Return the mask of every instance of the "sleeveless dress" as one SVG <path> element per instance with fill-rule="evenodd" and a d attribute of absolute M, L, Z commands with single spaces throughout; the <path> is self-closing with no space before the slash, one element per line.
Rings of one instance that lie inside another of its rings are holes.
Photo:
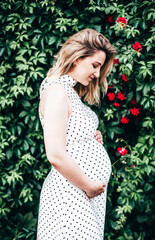
<path fill-rule="evenodd" d="M 67 152 L 84 172 L 91 180 L 101 180 L 106 183 L 105 192 L 98 196 L 93 198 L 88 198 L 85 192 L 75 186 L 65 178 L 53 167 L 52 167 L 43 184 L 40 196 L 39 214 L 38 218 L 37 235 L 37 240 L 103 240 L 104 232 L 105 215 L 106 207 L 106 199 L 108 182 L 111 174 L 111 164 L 110 159 L 103 145 L 96 140 L 94 136 L 98 126 L 98 117 L 90 108 L 83 103 L 74 88 L 77 82 L 68 75 L 63 75 L 59 79 L 49 82 L 47 77 L 43 81 L 40 88 L 40 98 L 46 88 L 52 84 L 58 83 L 62 85 L 71 101 L 72 105 L 72 112 L 68 120 L 68 124 L 66 144 L 66 150 Z M 42 124 L 44 128 L 44 120 L 39 111 L 40 120 Z"/>

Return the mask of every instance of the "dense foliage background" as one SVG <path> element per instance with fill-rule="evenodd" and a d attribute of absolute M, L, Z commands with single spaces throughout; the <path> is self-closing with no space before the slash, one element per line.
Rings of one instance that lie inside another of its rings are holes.
<path fill-rule="evenodd" d="M 113 166 L 113 171 L 109 186 L 105 235 L 105 240 L 145 240 L 153 240 L 154 222 L 153 202 L 154 196 L 153 190 L 154 172 L 154 151 L 153 147 L 154 101 L 153 64 L 154 24 L 154 8 L 152 0 L 125 0 L 96 0 L 63 0 L 59 1 L 53 0 L 8 0 L 0 1 L 0 57 L 1 61 L 0 68 L 0 134 L 1 138 L 0 147 L 0 170 L 1 174 L 0 189 L 0 238 L 4 240 L 26 239 L 31 240 L 35 239 L 38 208 L 40 190 L 44 179 L 50 169 L 50 165 L 46 158 L 43 142 L 42 129 L 38 117 L 39 87 L 53 61 L 53 57 L 58 51 L 62 43 L 75 32 L 84 28 L 93 28 L 104 34 L 113 44 L 117 50 L 117 54 L 112 73 L 108 78 L 109 86 L 107 96 L 102 100 L 100 109 L 91 106 L 98 115 L 100 120 L 99 130 L 103 133 L 104 145 L 110 156 Z"/>

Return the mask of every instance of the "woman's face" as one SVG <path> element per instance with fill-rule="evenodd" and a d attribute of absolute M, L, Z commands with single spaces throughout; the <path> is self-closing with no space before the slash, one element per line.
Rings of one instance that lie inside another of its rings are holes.
<path fill-rule="evenodd" d="M 100 70 L 105 61 L 106 57 L 106 53 L 101 50 L 98 50 L 93 56 L 87 57 L 82 59 L 82 58 L 77 59 L 74 63 L 75 66 L 74 67 L 69 73 L 70 76 L 74 79 L 82 84 L 82 85 L 87 86 L 91 81 L 96 80 L 93 78 L 98 78 L 100 75 Z"/>

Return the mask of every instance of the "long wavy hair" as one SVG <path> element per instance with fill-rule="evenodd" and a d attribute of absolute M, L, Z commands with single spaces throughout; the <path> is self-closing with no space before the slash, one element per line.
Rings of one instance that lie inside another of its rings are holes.
<path fill-rule="evenodd" d="M 83 58 L 92 56 L 99 50 L 103 50 L 106 54 L 106 59 L 103 66 L 101 68 L 100 73 L 100 77 L 95 79 L 94 81 L 90 82 L 88 86 L 84 86 L 78 82 L 74 87 L 80 97 L 84 96 L 84 100 L 88 102 L 88 104 L 93 105 L 91 104 L 100 105 L 100 87 L 103 93 L 103 98 L 107 92 L 108 86 L 106 78 L 110 73 L 112 69 L 113 65 L 113 61 L 116 55 L 116 51 L 107 38 L 100 33 L 95 30 L 91 29 L 83 29 L 72 36 L 63 44 L 57 56 L 55 56 L 56 61 L 52 68 L 50 68 L 47 74 L 48 80 L 56 79 L 70 71 L 73 67 L 74 61 L 79 58 Z"/>

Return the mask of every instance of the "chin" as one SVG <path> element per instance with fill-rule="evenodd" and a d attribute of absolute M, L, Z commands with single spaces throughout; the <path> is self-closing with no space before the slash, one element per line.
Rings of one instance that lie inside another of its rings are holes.
<path fill-rule="evenodd" d="M 81 83 L 81 85 L 86 86 L 90 85 L 89 84 L 89 82 L 85 82 L 87 83 Z"/>
<path fill-rule="evenodd" d="M 80 82 L 82 84 L 80 85 L 87 86 L 88 86 L 90 82 L 91 81 L 85 80 L 84 82 L 84 80 Z"/>
<path fill-rule="evenodd" d="M 90 83 L 90 81 L 86 81 L 86 84 L 85 82 L 84 86 L 88 86 Z"/>

